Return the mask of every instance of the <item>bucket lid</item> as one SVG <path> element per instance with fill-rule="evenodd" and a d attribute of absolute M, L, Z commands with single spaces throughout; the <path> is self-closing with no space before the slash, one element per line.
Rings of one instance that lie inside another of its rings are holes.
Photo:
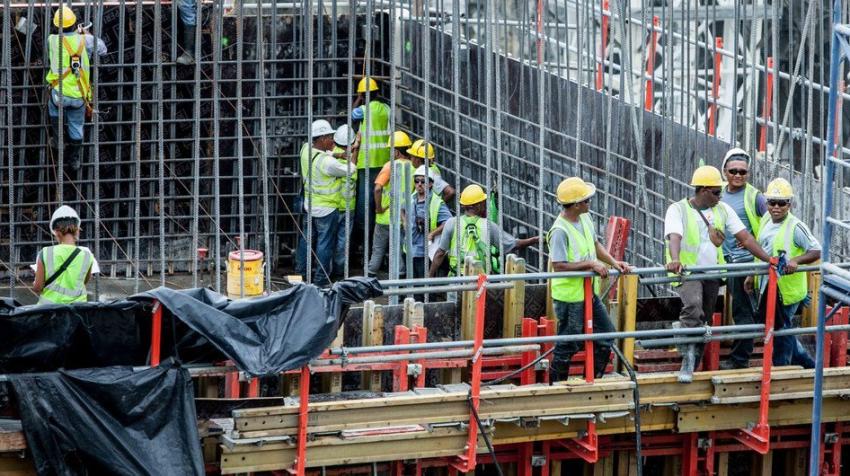
<path fill-rule="evenodd" d="M 245 249 L 247 250 L 242 250 L 243 261 L 257 261 L 263 259 L 263 252 L 256 250 L 249 250 Z M 230 253 L 229 256 L 229 260 L 234 261 L 240 261 L 240 251 L 237 250 Z"/>

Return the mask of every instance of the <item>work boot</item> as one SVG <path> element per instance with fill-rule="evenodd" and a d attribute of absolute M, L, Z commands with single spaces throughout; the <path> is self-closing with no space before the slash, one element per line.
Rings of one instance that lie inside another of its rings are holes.
<path fill-rule="evenodd" d="M 182 65 L 190 65 L 194 63 L 195 41 L 195 27 L 188 26 L 184 26 L 181 36 L 183 40 L 178 44 L 182 50 L 182 54 L 176 59 L 176 63 Z"/>
<path fill-rule="evenodd" d="M 693 379 L 693 374 L 695 366 L 696 356 L 696 350 L 694 344 L 686 344 L 683 348 L 679 348 L 682 355 L 682 361 L 680 371 L 679 370 L 678 382 L 683 383 L 691 383 Z"/>
<path fill-rule="evenodd" d="M 594 378 L 600 378 L 604 376 L 607 367 L 610 362 L 610 349 L 605 348 L 594 352 Z"/>
<path fill-rule="evenodd" d="M 567 379 L 569 376 L 570 361 L 561 361 L 553 360 L 550 365 L 549 372 L 549 381 L 550 385 Z"/>
<path fill-rule="evenodd" d="M 80 169 L 81 165 L 80 159 L 82 146 L 82 141 L 70 139 L 67 144 L 65 150 L 65 159 L 71 169 L 75 171 Z"/>
<path fill-rule="evenodd" d="M 730 370 L 743 369 L 748 367 L 748 365 L 739 363 L 731 359 L 721 362 L 719 366 L 720 370 Z"/>

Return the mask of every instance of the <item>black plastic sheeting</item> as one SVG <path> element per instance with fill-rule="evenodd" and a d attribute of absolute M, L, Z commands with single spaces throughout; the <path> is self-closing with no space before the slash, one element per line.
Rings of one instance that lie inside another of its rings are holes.
<path fill-rule="evenodd" d="M 199 443 L 191 378 L 187 370 L 170 360 L 157 367 L 135 372 L 129 367 L 111 367 L 36 374 L 20 374 L 8 376 L 17 398 L 28 447 L 33 457 L 38 474 L 42 476 L 112 474 L 155 475 L 204 475 L 203 457 Z"/>

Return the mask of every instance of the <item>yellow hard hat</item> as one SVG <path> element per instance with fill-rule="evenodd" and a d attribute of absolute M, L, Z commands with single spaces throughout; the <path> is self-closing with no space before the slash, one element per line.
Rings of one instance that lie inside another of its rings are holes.
<path fill-rule="evenodd" d="M 763 194 L 766 199 L 782 199 L 789 200 L 794 197 L 794 193 L 792 185 L 784 178 L 777 178 L 770 182 L 765 190 L 764 194 Z"/>
<path fill-rule="evenodd" d="M 487 197 L 486 194 L 480 185 L 475 184 L 471 184 L 466 187 L 462 192 L 459 200 L 460 204 L 465 206 L 472 205 L 485 201 Z"/>
<path fill-rule="evenodd" d="M 409 147 L 411 144 L 411 140 L 408 134 L 403 131 L 395 131 L 391 136 L 388 142 L 388 147 L 398 148 Z"/>
<path fill-rule="evenodd" d="M 54 15 L 53 19 L 53 23 L 55 27 L 60 27 L 60 14 L 62 19 L 61 28 L 68 28 L 72 26 L 76 23 L 76 17 L 72 10 L 67 5 L 63 5 L 60 9 L 57 9 Z"/>
<path fill-rule="evenodd" d="M 694 171 L 690 185 L 697 187 L 722 187 L 724 184 L 720 171 L 716 167 L 705 165 L 699 167 Z"/>
<path fill-rule="evenodd" d="M 435 150 L 433 144 L 427 143 L 422 139 L 417 139 L 407 151 L 407 153 L 411 155 L 419 158 L 423 158 L 434 159 L 435 155 Z"/>
<path fill-rule="evenodd" d="M 375 91 L 379 89 L 377 83 L 374 79 L 363 77 L 359 82 L 357 88 L 357 93 L 365 93 L 367 90 L 367 83 L 369 91 Z"/>
<path fill-rule="evenodd" d="M 596 187 L 592 184 L 585 182 L 580 177 L 569 177 L 561 182 L 557 189 L 557 199 L 559 203 L 566 205 L 581 202 L 590 198 L 596 193 Z"/>

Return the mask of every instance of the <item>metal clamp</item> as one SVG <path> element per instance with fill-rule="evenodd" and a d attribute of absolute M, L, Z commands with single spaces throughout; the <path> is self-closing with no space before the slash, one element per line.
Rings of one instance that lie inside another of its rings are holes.
<path fill-rule="evenodd" d="M 407 366 L 407 374 L 408 376 L 417 377 L 422 374 L 423 369 L 421 364 L 409 363 Z"/>

